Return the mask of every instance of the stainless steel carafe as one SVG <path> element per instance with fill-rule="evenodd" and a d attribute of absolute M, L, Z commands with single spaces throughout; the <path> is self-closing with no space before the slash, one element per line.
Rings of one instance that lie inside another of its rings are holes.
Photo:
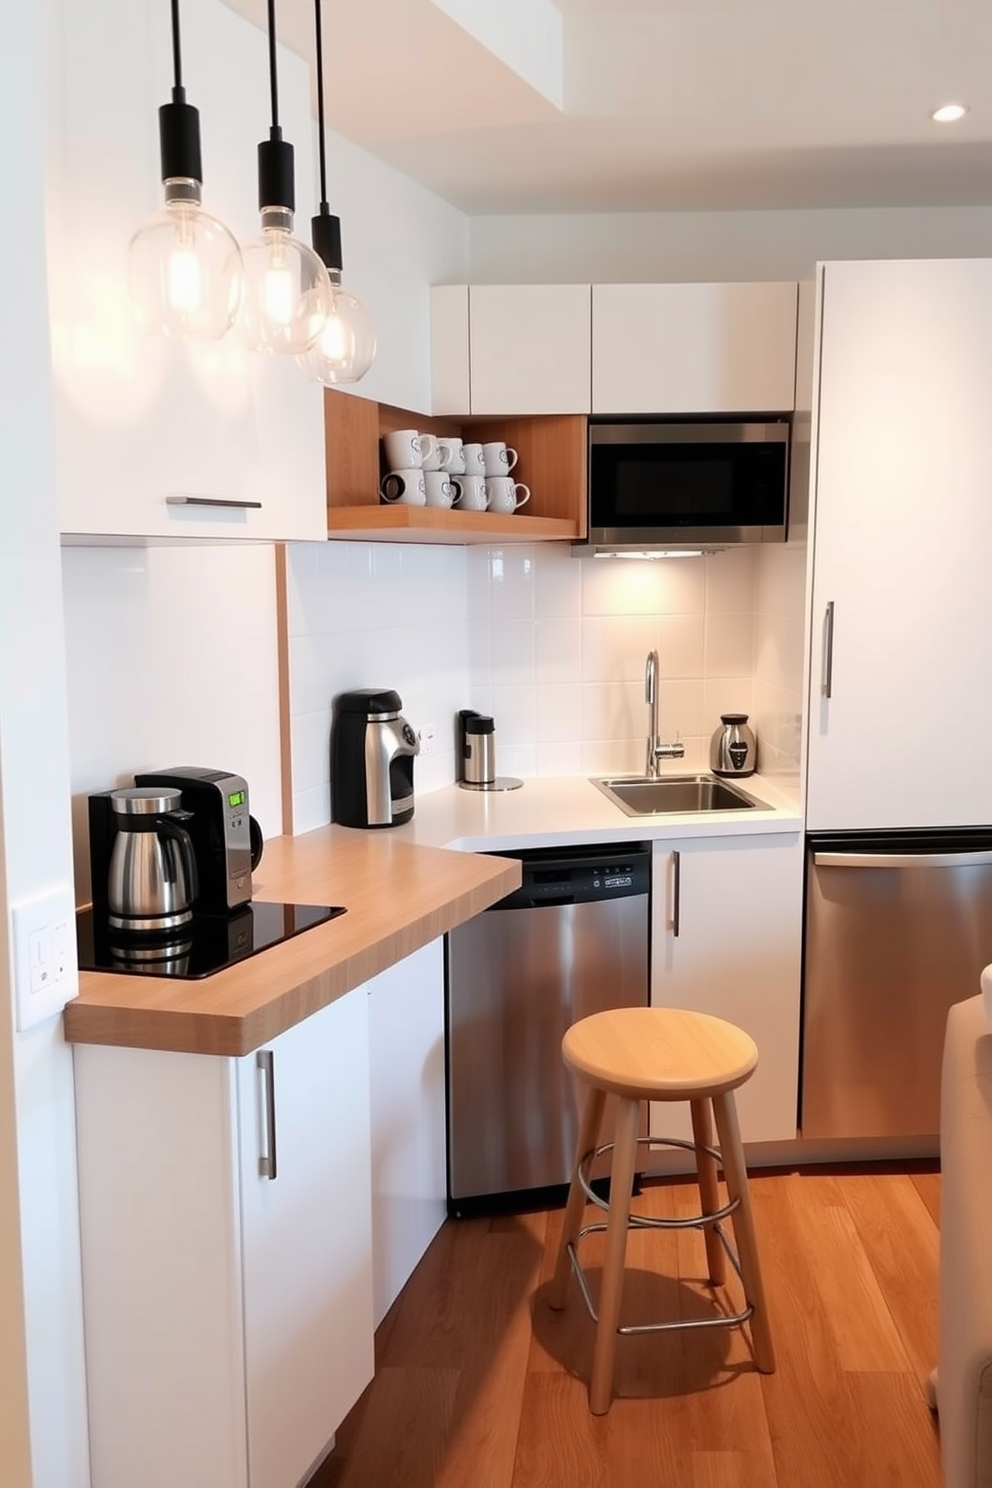
<path fill-rule="evenodd" d="M 181 824 L 189 815 L 181 810 L 181 791 L 150 788 L 131 788 L 114 791 L 111 796 L 116 832 L 111 852 L 108 875 L 108 921 L 111 929 L 142 934 L 172 933 L 190 922 L 197 889 L 196 869 L 191 837 Z"/>
<path fill-rule="evenodd" d="M 753 774 L 756 767 L 756 740 L 753 732 L 747 724 L 748 715 L 740 713 L 721 714 L 721 725 L 712 736 L 710 754 L 710 767 L 713 773 L 722 776 L 744 776 Z"/>

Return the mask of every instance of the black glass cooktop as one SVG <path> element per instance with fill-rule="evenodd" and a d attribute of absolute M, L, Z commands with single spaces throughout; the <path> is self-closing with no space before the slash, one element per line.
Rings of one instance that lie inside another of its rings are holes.
<path fill-rule="evenodd" d="M 345 913 L 344 907 L 289 904 L 253 901 L 226 916 L 194 915 L 193 921 L 170 940 L 140 939 L 134 936 L 116 936 L 105 923 L 96 923 L 91 909 L 80 911 L 75 918 L 79 969 L 192 979 L 205 977 Z"/>

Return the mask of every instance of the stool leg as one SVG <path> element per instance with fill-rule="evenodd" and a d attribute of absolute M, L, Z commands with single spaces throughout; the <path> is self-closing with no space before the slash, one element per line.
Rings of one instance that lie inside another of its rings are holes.
<path fill-rule="evenodd" d="M 745 1296 L 753 1309 L 750 1325 L 754 1357 L 757 1368 L 764 1373 L 773 1373 L 775 1369 L 774 1349 L 768 1318 L 749 1191 L 747 1172 L 742 1150 L 733 1091 L 712 1097 L 728 1193 L 740 1201 L 732 1216 Z"/>
<path fill-rule="evenodd" d="M 712 1213 L 720 1208 L 716 1160 L 701 1148 L 714 1146 L 710 1105 L 708 1099 L 695 1099 L 690 1102 L 693 1136 L 696 1147 L 696 1164 L 702 1213 Z M 709 1280 L 712 1285 L 722 1285 L 726 1278 L 726 1254 L 713 1225 L 703 1226 Z"/>
<path fill-rule="evenodd" d="M 566 1291 L 571 1269 L 568 1246 L 574 1244 L 581 1228 L 587 1198 L 577 1178 L 578 1164 L 584 1156 L 596 1147 L 607 1094 L 602 1090 L 590 1086 L 585 1102 L 581 1119 L 575 1159 L 565 1211 L 555 1270 L 549 1294 L 549 1302 L 552 1309 L 560 1310 L 564 1307 Z"/>
<path fill-rule="evenodd" d="M 608 1411 L 612 1399 L 615 1356 L 622 1291 L 631 1197 L 636 1159 L 640 1101 L 619 1098 L 610 1186 L 610 1200 L 606 1242 L 590 1390 L 590 1408 L 593 1414 L 602 1415 Z"/>

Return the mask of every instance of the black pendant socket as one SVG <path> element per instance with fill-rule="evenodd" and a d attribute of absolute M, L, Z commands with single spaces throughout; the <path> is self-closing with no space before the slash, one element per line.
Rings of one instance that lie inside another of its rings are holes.
<path fill-rule="evenodd" d="M 269 139 L 258 144 L 259 209 L 276 207 L 295 213 L 294 149 L 292 145 L 281 138 L 281 130 L 273 127 Z"/>
<path fill-rule="evenodd" d="M 181 89 L 173 89 L 173 101 L 159 107 L 159 124 L 162 179 L 189 178 L 201 184 L 203 180 L 198 110 L 184 101 Z"/>
<path fill-rule="evenodd" d="M 313 248 L 328 269 L 340 272 L 343 267 L 341 229 L 339 217 L 328 212 L 326 204 L 322 204 L 320 215 L 311 218 L 311 237 Z"/>

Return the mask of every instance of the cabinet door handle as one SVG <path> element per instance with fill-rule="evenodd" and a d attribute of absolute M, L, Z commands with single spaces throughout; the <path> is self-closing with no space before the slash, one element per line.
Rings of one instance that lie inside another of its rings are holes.
<path fill-rule="evenodd" d="M 165 498 L 166 504 L 205 507 L 213 507 L 243 509 L 261 509 L 262 505 L 260 501 L 202 497 L 179 495 L 170 495 Z"/>
<path fill-rule="evenodd" d="M 680 931 L 681 867 L 681 852 L 674 849 L 672 853 L 673 869 L 673 890 L 672 929 L 673 937 L 679 937 Z"/>
<path fill-rule="evenodd" d="M 833 653 L 834 637 L 834 601 L 827 602 L 824 618 L 824 639 L 823 662 L 822 691 L 825 698 L 830 699 L 832 695 Z"/>
<path fill-rule="evenodd" d="M 259 1154 L 258 1170 L 259 1176 L 273 1180 L 277 1177 L 276 1125 L 274 1080 L 274 1056 L 271 1050 L 261 1050 L 256 1053 L 256 1067 L 263 1090 L 264 1130 L 264 1150 Z"/>

